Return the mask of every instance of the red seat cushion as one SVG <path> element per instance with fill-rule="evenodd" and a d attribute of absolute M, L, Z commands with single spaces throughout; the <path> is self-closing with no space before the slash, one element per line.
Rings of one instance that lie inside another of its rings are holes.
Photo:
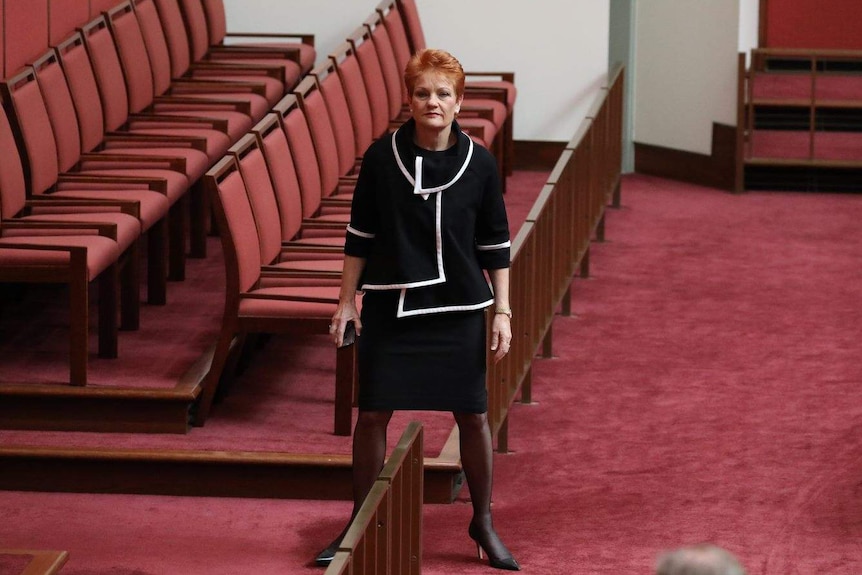
<path fill-rule="evenodd" d="M 22 244 L 30 244 L 46 246 L 70 246 L 87 248 L 88 281 L 96 277 L 116 262 L 119 256 L 118 244 L 111 239 L 96 235 L 69 236 L 59 235 L 53 236 L 42 235 L 38 236 L 24 236 L 0 237 L 0 247 L 11 247 Z M 0 264 L 12 263 L 23 264 L 29 261 L 45 265 L 55 265 L 59 266 L 68 265 L 70 253 L 62 251 L 55 252 L 49 251 L 35 250 L 28 252 L 32 256 L 29 260 L 25 260 L 19 250 L 13 250 L 10 254 L 0 248 Z M 3 260 L 9 258 L 9 262 Z"/>
<path fill-rule="evenodd" d="M 139 202 L 140 208 L 140 222 L 144 231 L 148 230 L 168 213 L 170 205 L 166 196 L 158 192 L 140 189 L 120 190 L 113 189 L 95 190 L 91 189 L 87 190 L 65 189 L 51 193 L 51 197 L 91 199 L 99 199 L 112 198 Z"/>
<path fill-rule="evenodd" d="M 113 223 L 117 225 L 117 241 L 120 251 L 126 251 L 141 236 L 142 228 L 140 221 L 128 214 L 116 212 L 83 212 L 81 213 L 43 214 L 37 214 L 24 217 L 19 219 L 25 221 L 44 221 Z M 74 208 L 61 208 L 67 211 Z"/>

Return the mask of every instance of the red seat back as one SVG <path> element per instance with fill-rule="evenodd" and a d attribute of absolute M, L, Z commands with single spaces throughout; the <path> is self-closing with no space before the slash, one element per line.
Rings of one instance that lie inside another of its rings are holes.
<path fill-rule="evenodd" d="M 105 18 L 100 17 L 84 26 L 81 30 L 97 83 L 103 110 L 105 127 L 107 131 L 116 131 L 127 121 L 129 113 L 129 101 L 122 66 L 112 37 Z"/>
<path fill-rule="evenodd" d="M 353 46 L 356 57 L 358 59 L 371 110 L 373 133 L 374 138 L 378 138 L 387 132 L 391 117 L 389 111 L 389 103 L 383 73 L 373 44 L 370 39 L 370 35 L 365 27 L 361 27 L 349 37 L 349 41 Z"/>
<path fill-rule="evenodd" d="M 5 112 L 0 109 L 0 150 L 4 150 L 0 157 L 0 220 L 14 217 L 24 206 L 26 195 L 26 189 L 23 171 L 12 130 Z"/>
<path fill-rule="evenodd" d="M 204 58 L 209 48 L 209 42 L 206 17 L 203 6 L 200 0 L 180 0 L 180 4 L 190 42 L 192 62 L 196 62 Z"/>
<path fill-rule="evenodd" d="M 398 117 L 405 101 L 406 91 L 402 77 L 403 72 L 398 67 L 388 33 L 382 22 L 380 15 L 376 13 L 366 20 L 366 25 L 371 34 L 371 39 L 381 70 L 385 84 L 389 107 L 389 118 L 394 119 Z"/>
<path fill-rule="evenodd" d="M 149 61 L 149 57 L 142 32 L 130 1 L 128 0 L 109 10 L 106 15 L 125 78 L 129 109 L 129 113 L 140 113 L 152 104 L 154 92 L 153 76 Z"/>
<path fill-rule="evenodd" d="M 380 12 L 383 16 L 383 23 L 387 33 L 395 60 L 397 69 L 403 75 L 412 53 L 401 16 L 394 0 L 389 6 L 388 11 Z M 404 102 L 409 102 L 409 97 L 402 77 L 401 85 Z"/>
<path fill-rule="evenodd" d="M 170 54 L 164 32 L 159 17 L 154 0 L 135 0 L 133 4 L 146 48 L 153 79 L 153 91 L 156 96 L 166 93 L 170 87 L 171 81 L 171 67 Z"/>
<path fill-rule="evenodd" d="M 415 0 L 397 0 L 400 11 L 410 43 L 412 54 L 425 48 L 426 42 L 417 6 Z"/>
<path fill-rule="evenodd" d="M 25 176 L 28 180 L 28 191 L 33 194 L 40 194 L 51 188 L 57 182 L 58 168 L 56 145 L 47 109 L 44 101 L 33 68 L 29 68 L 2 83 L 4 99 L 11 103 L 10 123 L 17 128 L 23 140 Z"/>
<path fill-rule="evenodd" d="M 214 171 L 222 172 L 214 180 L 215 191 L 214 206 L 220 225 L 226 272 L 227 301 L 238 305 L 237 297 L 239 293 L 249 291 L 259 279 L 261 263 L 259 242 L 252 210 L 246 192 L 246 188 L 234 156 L 227 156 L 208 173 L 208 179 Z"/>
<path fill-rule="evenodd" d="M 292 94 L 282 99 L 273 109 L 281 115 L 285 133 L 293 158 L 301 195 L 303 218 L 309 218 L 316 214 L 320 206 L 322 196 L 320 175 L 316 153 L 306 118 Z"/>
<path fill-rule="evenodd" d="M 357 150 L 354 129 L 345 95 L 341 81 L 336 72 L 334 64 L 331 60 L 327 60 L 321 65 L 312 70 L 312 74 L 317 78 L 317 84 L 325 102 L 335 139 L 338 157 L 338 169 L 339 175 L 346 175 L 352 171 L 357 157 L 363 154 L 364 150 Z"/>
<path fill-rule="evenodd" d="M 205 9 L 209 39 L 210 44 L 217 45 L 222 43 L 227 32 L 227 27 L 225 10 L 223 0 L 203 0 L 203 5 Z"/>
<path fill-rule="evenodd" d="M 279 121 L 277 113 L 270 113 L 261 120 L 252 130 L 264 155 L 272 182 L 278 207 L 281 225 L 281 237 L 285 240 L 293 240 L 300 230 L 303 216 L 301 194 L 295 166 L 290 148 L 285 134 Z"/>
<path fill-rule="evenodd" d="M 103 109 L 101 103 L 101 98 L 91 63 L 83 42 L 81 33 L 77 33 L 56 47 L 56 52 L 63 68 L 73 102 L 77 113 L 82 152 L 89 152 L 98 146 L 104 138 L 105 131 Z"/>
<path fill-rule="evenodd" d="M 374 140 L 374 128 L 372 124 L 370 105 L 361 70 L 353 49 L 349 43 L 343 42 L 331 57 L 336 66 L 338 76 L 341 81 L 354 130 L 355 148 L 361 156 Z"/>
<path fill-rule="evenodd" d="M 191 55 L 188 37 L 180 8 L 177 0 L 154 0 L 156 5 L 170 56 L 171 69 L 173 78 L 179 78 L 186 74 L 191 64 Z"/>
<path fill-rule="evenodd" d="M 237 158 L 241 174 L 246 186 L 246 191 L 252 210 L 258 235 L 261 262 L 265 264 L 274 263 L 278 258 L 281 248 L 282 239 L 278 205 L 267 165 L 257 139 L 254 134 L 249 133 L 239 140 L 230 150 Z M 286 157 L 281 161 L 287 161 Z"/>
<path fill-rule="evenodd" d="M 297 87 L 295 91 L 308 124 L 317 158 L 317 162 L 320 173 L 321 188 L 323 198 L 332 194 L 337 190 L 339 175 L 339 160 L 337 146 L 327 107 L 314 76 L 308 76 Z"/>
<path fill-rule="evenodd" d="M 59 172 L 66 172 L 72 169 L 80 159 L 81 151 L 81 136 L 78 124 L 77 114 L 66 79 L 55 52 L 53 50 L 35 62 L 33 67 L 39 87 L 43 96 L 56 143 Z"/>

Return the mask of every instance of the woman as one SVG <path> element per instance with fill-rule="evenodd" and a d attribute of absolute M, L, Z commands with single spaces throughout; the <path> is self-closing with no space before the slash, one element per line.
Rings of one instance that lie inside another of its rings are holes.
<path fill-rule="evenodd" d="M 394 409 L 452 411 L 460 431 L 461 457 L 473 504 L 473 516 L 467 532 L 496 569 L 521 570 L 493 528 L 490 510 L 492 481 L 492 439 L 488 424 L 485 379 L 486 336 L 483 309 L 493 304 L 495 309 L 490 347 L 497 362 L 508 352 L 511 339 L 509 300 L 509 231 L 494 157 L 462 132 L 455 120 L 463 99 L 464 73 L 457 59 L 441 50 L 422 50 L 408 62 L 404 79 L 411 98 L 411 118 L 391 136 L 372 143 L 365 155 L 355 191 L 346 242 L 340 301 L 329 328 L 336 345 L 342 345 L 348 322 L 352 322 L 358 337 L 359 411 L 353 442 L 353 494 L 355 515 L 382 468 L 386 451 L 386 430 Z M 317 557 L 319 565 L 330 562 L 344 533 Z M 364 292 L 361 317 L 355 302 L 358 288 Z"/>

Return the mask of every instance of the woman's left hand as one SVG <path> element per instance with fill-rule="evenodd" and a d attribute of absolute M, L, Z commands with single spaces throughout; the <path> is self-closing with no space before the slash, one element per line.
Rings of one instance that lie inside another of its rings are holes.
<path fill-rule="evenodd" d="M 510 318 L 504 314 L 495 314 L 492 325 L 491 344 L 491 351 L 495 351 L 494 360 L 495 363 L 499 362 L 509 351 L 512 339 L 511 322 Z"/>

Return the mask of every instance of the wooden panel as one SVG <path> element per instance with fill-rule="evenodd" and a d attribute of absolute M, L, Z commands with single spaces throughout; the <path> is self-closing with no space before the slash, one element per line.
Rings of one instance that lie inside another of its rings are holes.
<path fill-rule="evenodd" d="M 641 143 L 635 143 L 635 168 L 636 172 L 674 179 L 691 183 L 734 191 L 736 186 L 736 127 L 717 124 L 713 124 L 712 155 L 707 155 Z"/>
<path fill-rule="evenodd" d="M 761 24 L 763 31 L 762 37 L 766 42 L 764 47 L 779 48 L 862 50 L 862 37 L 859 33 L 860 11 L 859 0 L 830 0 L 826 3 L 822 0 L 769 0 L 762 11 L 766 19 Z"/>
<path fill-rule="evenodd" d="M 95 17 L 121 3 L 121 0 L 89 0 L 89 19 L 95 18 Z"/>
<path fill-rule="evenodd" d="M 90 0 L 49 0 L 49 40 L 51 45 L 55 45 L 60 43 L 74 32 L 76 28 L 84 24 L 90 19 L 89 14 L 89 8 Z"/>
<path fill-rule="evenodd" d="M 5 0 L 4 12 L 5 20 L 5 54 L 4 77 L 14 75 L 21 67 L 34 60 L 46 52 L 49 46 L 48 35 L 48 5 L 47 0 Z"/>

